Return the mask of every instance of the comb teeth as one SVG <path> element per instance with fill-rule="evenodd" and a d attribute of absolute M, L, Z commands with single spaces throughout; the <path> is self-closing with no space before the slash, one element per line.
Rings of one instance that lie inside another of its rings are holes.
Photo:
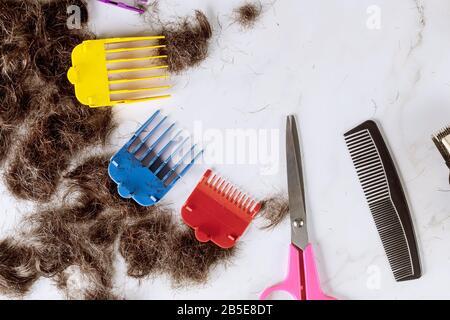
<path fill-rule="evenodd" d="M 107 79 L 110 86 L 109 96 L 113 103 L 136 101 L 144 101 L 169 97 L 166 95 L 156 95 L 152 96 L 152 91 L 163 91 L 172 87 L 169 85 L 162 85 L 152 84 L 158 80 L 170 78 L 166 72 L 168 65 L 165 63 L 157 63 L 153 66 L 151 61 L 157 61 L 163 59 L 167 59 L 168 55 L 146 53 L 142 56 L 135 56 L 130 53 L 148 50 L 165 48 L 166 45 L 139 45 L 132 47 L 123 47 L 111 49 L 105 48 L 106 54 L 125 53 L 131 54 L 129 56 L 106 59 L 106 64 L 110 66 L 115 64 L 117 65 L 135 63 L 147 63 L 144 65 L 130 65 L 123 67 L 107 68 L 108 75 L 112 75 L 119 76 L 119 79 Z M 149 38 L 131 38 L 125 41 L 108 42 L 104 45 L 113 44 L 125 44 L 131 40 L 140 41 L 147 41 Z M 162 73 L 154 75 L 142 76 L 128 76 L 126 75 L 142 72 L 151 72 L 161 71 Z M 118 99 L 113 98 L 113 96 L 127 95 L 132 94 L 143 95 L 143 97 L 138 96 L 134 97 Z M 119 89 L 112 89 L 111 85 L 119 86 Z M 127 84 L 133 87 L 122 86 Z M 155 37 L 150 40 L 155 40 Z"/>
<path fill-rule="evenodd" d="M 248 214 L 252 214 L 258 211 L 258 207 L 260 204 L 245 193 L 227 181 L 222 177 L 216 174 L 211 174 L 208 178 L 204 180 L 205 185 L 215 191 L 221 196 L 238 207 L 243 210 Z"/>
<path fill-rule="evenodd" d="M 163 198 L 178 180 L 185 175 L 197 159 L 203 153 L 203 149 L 195 153 L 196 145 L 191 146 L 189 150 L 178 158 L 179 152 L 189 138 L 187 137 L 180 142 L 175 140 L 182 133 L 179 129 L 173 136 L 171 133 L 175 125 L 174 123 L 163 126 L 167 116 L 158 116 L 161 111 L 158 110 L 140 127 L 129 141 L 112 157 L 109 167 L 109 175 L 118 185 L 118 194 L 124 198 L 132 198 L 141 205 L 146 206 L 153 205 Z"/>
<path fill-rule="evenodd" d="M 203 150 L 196 153 L 195 156 L 192 156 L 190 162 L 184 166 L 180 173 L 176 171 L 185 163 L 183 161 L 187 159 L 189 155 L 195 151 L 196 145 L 192 145 L 189 151 L 185 152 L 177 162 L 168 169 L 169 163 L 174 157 L 183 147 L 189 139 L 188 137 L 184 138 L 181 143 L 174 140 L 180 135 L 181 131 L 179 131 L 167 142 L 161 148 L 157 153 L 155 149 L 155 148 L 160 145 L 165 137 L 171 132 L 175 125 L 174 122 L 160 133 L 154 142 L 148 146 L 146 144 L 148 140 L 157 135 L 156 131 L 160 128 L 167 118 L 167 116 L 163 116 L 157 123 L 140 141 L 134 148 L 131 148 L 133 144 L 146 129 L 155 121 L 156 117 L 160 114 L 160 110 L 157 110 L 138 130 L 127 144 L 130 153 L 133 154 L 136 159 L 142 162 L 153 152 L 156 152 L 149 160 L 148 168 L 166 184 L 171 185 L 184 175 L 188 169 L 192 166 L 195 161 L 203 152 Z M 170 148 L 172 148 L 169 156 L 164 161 L 161 157 L 163 153 Z M 159 159 L 160 163 L 156 169 L 151 169 L 152 165 Z M 169 178 L 174 175 L 175 176 L 174 180 L 167 182 Z M 159 176 L 163 171 L 163 169 L 167 169 L 162 177 Z M 137 154 L 139 153 L 143 153 L 139 156 Z"/>
<path fill-rule="evenodd" d="M 376 124 L 372 121 L 368 121 L 345 135 L 345 140 L 366 198 L 390 265 L 396 281 L 408 280 L 420 277 L 420 268 L 414 234 L 407 204 L 400 181 L 389 153 Z"/>
<path fill-rule="evenodd" d="M 432 136 L 432 139 L 445 161 L 449 167 L 450 169 L 450 126 L 448 126 Z"/>
<path fill-rule="evenodd" d="M 386 175 L 377 149 L 368 130 L 366 130 L 358 133 L 353 136 L 346 137 L 346 141 L 358 175 L 364 191 L 366 199 L 370 205 L 379 201 L 390 198 L 390 193 Z"/>

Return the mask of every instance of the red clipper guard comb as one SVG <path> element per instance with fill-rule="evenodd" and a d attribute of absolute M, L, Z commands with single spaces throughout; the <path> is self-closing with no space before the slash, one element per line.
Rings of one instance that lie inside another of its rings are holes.
<path fill-rule="evenodd" d="M 261 203 L 255 201 L 219 176 L 213 173 L 209 168 L 183 206 L 181 212 L 182 218 L 184 222 L 195 230 L 196 238 L 201 242 L 211 241 L 224 249 L 233 247 L 239 238 L 244 232 L 252 220 L 261 208 Z"/>

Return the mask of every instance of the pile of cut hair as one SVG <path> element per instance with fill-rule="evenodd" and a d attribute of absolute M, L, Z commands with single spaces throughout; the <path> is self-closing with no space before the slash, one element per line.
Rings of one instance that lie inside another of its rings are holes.
<path fill-rule="evenodd" d="M 71 52 L 74 46 L 86 39 L 90 39 L 94 36 L 84 28 L 79 30 L 68 30 L 66 26 L 67 15 L 66 10 L 69 5 L 77 5 L 81 10 L 80 18 L 83 25 L 87 23 L 87 12 L 85 3 L 81 0 L 52 0 L 43 2 L 36 0 L 17 1 L 13 0 L 0 1 L 0 102 L 1 160 L 6 160 L 4 178 L 9 191 L 17 198 L 36 201 L 49 201 L 55 192 L 60 181 L 62 172 L 68 168 L 71 158 L 86 147 L 104 144 L 114 126 L 111 110 L 106 108 L 96 110 L 84 107 L 74 97 L 71 86 L 66 77 L 66 71 L 71 62 Z"/>
<path fill-rule="evenodd" d="M 109 178 L 107 170 L 110 156 L 105 150 L 115 124 L 111 108 L 89 108 L 82 105 L 75 98 L 72 85 L 66 79 L 66 71 L 71 62 L 71 51 L 78 44 L 95 36 L 87 30 L 88 13 L 85 0 L 1 0 L 0 5 L 0 161 L 3 167 L 4 181 L 10 193 L 17 198 L 34 203 L 37 209 L 22 221 L 17 234 L 0 240 L 0 294 L 16 297 L 23 297 L 39 278 L 51 278 L 68 299 L 124 299 L 114 286 L 114 262 L 119 252 L 127 265 L 127 275 L 138 279 L 161 274 L 169 275 L 175 287 L 205 282 L 213 266 L 225 263 L 232 257 L 234 250 L 224 250 L 211 243 L 199 243 L 190 228 L 180 226 L 174 218 L 172 210 L 164 205 L 143 208 L 131 200 L 119 198 L 116 186 Z M 210 24 L 203 13 L 196 11 L 195 19 L 183 18 L 181 22 L 163 27 L 162 32 L 167 38 L 170 70 L 176 73 L 198 64 L 208 56 L 208 42 L 212 34 Z M 271 222 L 270 228 L 279 223 L 286 213 L 286 203 L 274 197 L 267 200 L 265 217 Z M 72 5 L 80 7 L 82 29 L 69 30 L 66 25 L 67 7 Z"/>
<path fill-rule="evenodd" d="M 160 50 L 160 55 L 168 55 L 168 61 L 169 71 L 175 73 L 179 73 L 188 68 L 196 66 L 201 62 L 206 59 L 208 55 L 209 41 L 212 36 L 212 28 L 206 16 L 200 10 L 195 10 L 195 19 L 188 17 L 184 18 L 179 21 L 161 27 L 161 34 L 165 36 L 166 47 Z"/>
<path fill-rule="evenodd" d="M 62 182 L 64 186 L 63 205 L 58 207 L 49 206 L 35 212 L 22 222 L 22 233 L 13 240 L 9 238 L 0 241 L 0 292 L 17 297 L 27 293 L 33 283 L 41 277 L 51 277 L 69 299 L 117 299 L 122 297 L 114 292 L 114 261 L 116 257 L 115 243 L 118 243 L 120 253 L 126 262 L 128 277 L 141 278 L 164 273 L 171 277 L 175 286 L 203 283 L 207 280 L 210 269 L 219 263 L 225 262 L 233 255 L 233 250 L 224 250 L 211 243 L 199 243 L 190 229 L 181 227 L 173 219 L 173 213 L 169 208 L 162 205 L 143 207 L 130 200 L 123 199 L 118 196 L 115 183 L 110 180 L 107 171 L 110 155 L 94 155 L 63 175 Z"/>
<path fill-rule="evenodd" d="M 234 10 L 234 18 L 236 22 L 240 24 L 244 28 L 249 28 L 253 27 L 257 20 L 259 19 L 262 12 L 262 4 L 259 2 L 247 2 Z"/>
<path fill-rule="evenodd" d="M 84 0 L 1 0 L 0 5 L 0 158 L 4 171 L 4 180 L 10 193 L 19 199 L 33 201 L 39 209 L 26 217 L 21 223 L 18 235 L 0 240 L 0 293 L 16 297 L 24 296 L 40 277 L 51 278 L 69 299 L 118 299 L 122 296 L 114 293 L 114 260 L 116 256 L 115 243 L 127 264 L 129 277 L 141 278 L 160 273 L 167 273 L 176 285 L 204 282 L 213 266 L 230 258 L 234 250 L 222 250 L 214 245 L 197 242 L 190 229 L 180 227 L 173 219 L 171 210 L 166 206 L 143 207 L 119 197 L 114 183 L 109 179 L 107 171 L 110 154 L 83 156 L 105 147 L 114 124 L 111 108 L 91 109 L 80 104 L 74 96 L 73 88 L 66 78 L 66 70 L 70 64 L 72 49 L 84 40 L 93 39 L 94 35 L 87 31 L 88 11 Z M 204 58 L 207 38 L 211 37 L 209 23 L 201 12 L 196 12 L 199 27 L 184 21 L 182 38 L 198 34 L 203 45 L 195 49 L 194 56 L 189 57 L 187 51 L 172 47 L 182 58 L 172 60 L 172 71 L 177 72 L 184 68 L 198 63 Z M 76 4 L 81 10 L 82 29 L 67 29 L 67 7 Z M 180 31 L 171 28 L 172 35 Z M 77 158 L 86 160 L 76 164 Z"/>
<path fill-rule="evenodd" d="M 263 198 L 261 210 L 258 215 L 266 220 L 266 224 L 261 229 L 272 229 L 279 225 L 289 214 L 289 202 L 287 196 L 281 193 L 279 193 L 268 197 L 264 199 Z"/>

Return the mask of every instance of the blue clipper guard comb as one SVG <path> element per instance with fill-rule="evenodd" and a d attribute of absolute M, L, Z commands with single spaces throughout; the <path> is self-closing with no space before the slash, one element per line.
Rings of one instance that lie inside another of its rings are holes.
<path fill-rule="evenodd" d="M 175 162 L 174 159 L 182 150 L 182 148 L 190 138 L 185 138 L 180 141 L 182 130 L 179 130 L 173 137 L 169 137 L 175 125 L 174 123 L 162 130 L 161 129 L 168 116 L 163 116 L 161 120 L 155 121 L 160 112 L 159 109 L 140 127 L 129 141 L 111 158 L 108 170 L 111 178 L 114 182 L 118 184 L 118 192 L 121 197 L 134 199 L 137 203 L 143 206 L 150 206 L 155 204 L 160 201 L 181 177 L 191 168 L 195 161 L 203 152 L 203 149 L 195 154 L 196 145 L 194 145 Z M 151 129 L 152 122 L 158 122 Z M 163 155 L 170 153 L 165 159 Z M 162 132 L 158 136 L 158 130 Z"/>

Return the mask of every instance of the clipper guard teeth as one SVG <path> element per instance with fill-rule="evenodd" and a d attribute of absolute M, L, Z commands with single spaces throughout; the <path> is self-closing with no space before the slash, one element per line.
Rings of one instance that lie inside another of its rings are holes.
<path fill-rule="evenodd" d="M 124 198 L 132 198 L 139 204 L 143 206 L 152 206 L 161 200 L 181 177 L 191 168 L 198 157 L 202 154 L 203 150 L 197 151 L 197 145 L 188 146 L 188 138 L 178 139 L 181 134 L 181 130 L 172 135 L 174 123 L 164 127 L 167 116 L 159 117 L 159 109 L 141 126 L 133 136 L 111 159 L 108 170 L 111 179 L 118 184 L 118 194 Z M 187 151 L 182 149 L 187 146 Z"/>

